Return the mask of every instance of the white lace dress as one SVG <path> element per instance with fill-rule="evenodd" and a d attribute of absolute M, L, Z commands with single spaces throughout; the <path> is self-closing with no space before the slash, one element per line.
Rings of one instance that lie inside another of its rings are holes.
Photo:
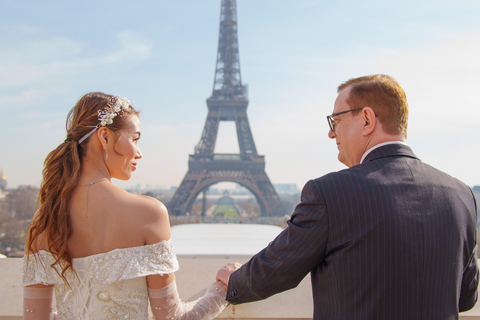
<path fill-rule="evenodd" d="M 27 264 L 27 257 L 24 257 L 23 286 L 38 284 L 45 284 L 54 285 L 56 304 L 59 319 L 148 319 L 148 290 L 145 276 L 156 274 L 171 274 L 179 269 L 178 262 L 172 248 L 171 239 L 156 244 L 115 250 L 82 258 L 73 259 L 73 267 L 77 274 L 69 270 L 66 275 L 70 288 L 51 266 L 55 260 L 51 253 L 44 251 L 29 255 Z"/>

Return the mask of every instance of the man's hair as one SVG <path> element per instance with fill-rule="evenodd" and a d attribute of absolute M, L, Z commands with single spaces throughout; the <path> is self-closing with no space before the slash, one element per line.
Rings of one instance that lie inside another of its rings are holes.
<path fill-rule="evenodd" d="M 387 75 L 371 75 L 350 79 L 340 85 L 337 90 L 338 93 L 348 87 L 352 88 L 346 101 L 351 109 L 368 107 L 372 108 L 382 125 L 385 132 L 389 134 L 403 134 L 406 138 L 407 132 L 408 110 L 408 105 L 405 92 L 395 79 Z"/>

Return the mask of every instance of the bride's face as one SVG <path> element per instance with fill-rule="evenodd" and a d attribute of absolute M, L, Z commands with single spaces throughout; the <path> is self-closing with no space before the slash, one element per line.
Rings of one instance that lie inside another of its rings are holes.
<path fill-rule="evenodd" d="M 136 169 L 137 162 L 142 156 L 141 152 L 138 146 L 138 141 L 140 138 L 140 121 L 137 115 L 131 115 L 128 120 L 125 127 L 117 133 L 118 135 L 113 148 L 113 152 L 109 152 L 107 163 L 112 177 L 122 180 L 128 180 Z"/>

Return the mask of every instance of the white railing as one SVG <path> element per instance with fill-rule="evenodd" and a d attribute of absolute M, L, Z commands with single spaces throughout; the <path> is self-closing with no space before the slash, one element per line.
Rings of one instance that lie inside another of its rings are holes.
<path fill-rule="evenodd" d="M 240 319 L 244 320 L 251 319 L 312 319 L 313 308 L 310 277 L 306 277 L 297 288 L 288 291 L 259 302 L 230 306 L 218 317 L 222 319 Z M 180 296 L 182 300 L 191 300 L 203 292 L 214 280 L 218 268 L 231 261 L 246 262 L 250 256 L 206 256 L 202 257 L 196 256 L 179 256 L 180 269 L 176 274 L 177 283 Z M 22 265 L 22 259 L 17 258 L 0 259 L 0 320 L 16 320 L 22 319 L 22 297 L 23 293 L 21 285 Z M 460 320 L 480 320 L 480 303 L 475 308 L 460 315 Z"/>

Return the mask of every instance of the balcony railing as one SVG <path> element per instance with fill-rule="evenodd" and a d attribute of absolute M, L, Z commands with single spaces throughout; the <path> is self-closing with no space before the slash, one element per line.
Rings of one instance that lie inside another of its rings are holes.
<path fill-rule="evenodd" d="M 234 319 L 238 318 L 243 320 L 252 319 L 311 319 L 313 312 L 312 294 L 310 283 L 310 277 L 306 277 L 297 288 L 281 293 L 262 301 L 234 306 L 230 305 L 218 318 L 223 319 Z M 177 284 L 181 300 L 192 300 L 202 293 L 204 289 L 213 283 L 218 268 L 231 261 L 246 262 L 251 256 L 217 256 L 213 257 L 185 256 L 179 256 L 180 269 L 176 274 Z M 6 258 L 0 260 L 0 320 L 18 320 L 22 318 L 23 291 L 21 286 L 22 266 L 22 258 Z M 480 320 L 480 303 L 471 310 L 460 314 L 460 320 Z"/>

